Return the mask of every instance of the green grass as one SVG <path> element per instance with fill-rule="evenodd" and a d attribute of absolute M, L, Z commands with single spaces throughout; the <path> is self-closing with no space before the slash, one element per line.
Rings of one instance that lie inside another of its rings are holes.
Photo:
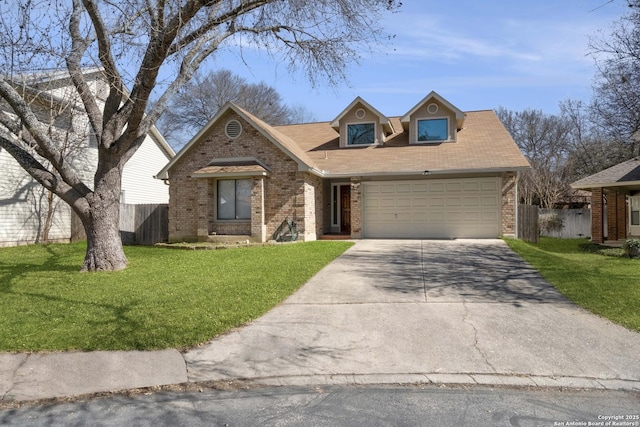
<path fill-rule="evenodd" d="M 583 239 L 565 239 L 541 238 L 539 245 L 516 240 L 506 239 L 507 244 L 518 253 L 535 268 L 564 295 L 579 305 L 595 313 L 636 331 L 640 331 L 640 260 L 616 256 L 617 252 L 596 250 Z"/>
<path fill-rule="evenodd" d="M 84 244 L 22 246 L 0 249 L 0 351 L 85 350 L 116 350 L 178 348 L 188 348 L 250 321 L 262 315 L 296 290 L 318 271 L 350 246 L 349 242 L 317 242 L 209 251 L 172 250 L 149 247 L 124 247 L 130 266 L 121 272 L 97 273 L 79 273 L 85 250 Z"/>

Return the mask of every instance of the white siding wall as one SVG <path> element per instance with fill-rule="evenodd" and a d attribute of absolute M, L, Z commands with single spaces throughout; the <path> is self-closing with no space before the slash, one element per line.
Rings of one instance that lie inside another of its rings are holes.
<path fill-rule="evenodd" d="M 168 203 L 169 199 L 169 186 L 164 184 L 164 181 L 153 178 L 168 162 L 169 160 L 151 137 L 148 136 L 144 142 L 125 166 L 122 178 L 122 188 L 124 192 L 124 202 L 130 204 L 159 203 Z"/>
<path fill-rule="evenodd" d="M 38 242 L 42 237 L 42 229 L 46 212 L 46 191 L 21 168 L 17 162 L 5 150 L 0 150 L 0 246 L 9 246 Z M 162 169 L 169 160 L 153 138 L 147 137 L 141 147 L 125 166 L 122 179 L 125 203 L 168 203 L 169 195 L 168 187 L 163 181 L 154 179 L 154 175 Z M 95 147 L 88 148 L 85 141 L 81 150 L 73 154 L 72 162 L 78 174 L 88 187 L 93 188 L 93 178 L 97 165 L 97 151 Z M 71 236 L 71 208 L 57 197 L 55 203 L 55 215 L 48 239 L 57 241 L 69 241 Z M 87 117 L 75 117 L 74 128 L 77 132 L 85 132 L 87 128 Z M 99 92 L 102 99 L 106 93 L 107 88 L 102 80 L 98 79 L 90 82 L 94 90 Z M 64 97 L 70 89 L 63 87 L 52 87 L 50 92 Z M 0 108 L 7 109 L 3 104 Z"/>
<path fill-rule="evenodd" d="M 2 150 L 0 154 L 0 170 L 2 174 L 0 178 L 0 246 L 11 246 L 35 242 L 41 240 L 48 203 L 46 191 L 26 173 L 6 151 Z M 51 241 L 69 241 L 70 235 L 70 208 L 66 204 L 55 196 L 53 204 L 55 207 L 52 225 L 48 236 Z"/>

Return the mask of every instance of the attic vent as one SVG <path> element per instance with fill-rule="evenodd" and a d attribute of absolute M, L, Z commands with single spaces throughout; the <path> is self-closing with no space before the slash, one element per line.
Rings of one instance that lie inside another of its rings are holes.
<path fill-rule="evenodd" d="M 433 114 L 437 113 L 439 108 L 438 109 L 438 105 L 434 103 L 430 103 L 427 107 L 427 109 L 428 113 Z"/>
<path fill-rule="evenodd" d="M 366 113 L 364 109 L 361 108 L 357 110 L 355 114 L 356 118 L 361 119 L 363 119 L 365 117 Z"/>
<path fill-rule="evenodd" d="M 226 136 L 232 139 L 236 139 L 237 138 L 241 135 L 242 131 L 242 125 L 236 120 L 231 120 L 226 124 L 225 129 Z"/>

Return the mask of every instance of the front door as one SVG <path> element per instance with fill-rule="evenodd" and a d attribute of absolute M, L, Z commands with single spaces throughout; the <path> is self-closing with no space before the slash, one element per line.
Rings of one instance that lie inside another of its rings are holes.
<path fill-rule="evenodd" d="M 640 236 L 640 196 L 630 196 L 629 199 L 629 234 L 632 236 Z"/>
<path fill-rule="evenodd" d="M 351 189 L 350 185 L 340 185 L 340 230 L 342 233 L 349 234 L 351 233 L 351 199 L 350 195 Z"/>

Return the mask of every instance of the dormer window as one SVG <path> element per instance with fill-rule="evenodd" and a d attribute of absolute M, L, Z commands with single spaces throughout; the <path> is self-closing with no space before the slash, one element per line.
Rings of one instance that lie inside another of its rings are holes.
<path fill-rule="evenodd" d="M 417 142 L 441 142 L 449 140 L 449 127 L 448 118 L 435 118 L 431 119 L 421 119 L 417 120 Z"/>
<path fill-rule="evenodd" d="M 356 124 L 347 124 L 347 145 L 351 146 L 354 145 L 370 145 L 375 143 L 376 136 L 375 129 L 375 123 L 360 123 Z"/>

